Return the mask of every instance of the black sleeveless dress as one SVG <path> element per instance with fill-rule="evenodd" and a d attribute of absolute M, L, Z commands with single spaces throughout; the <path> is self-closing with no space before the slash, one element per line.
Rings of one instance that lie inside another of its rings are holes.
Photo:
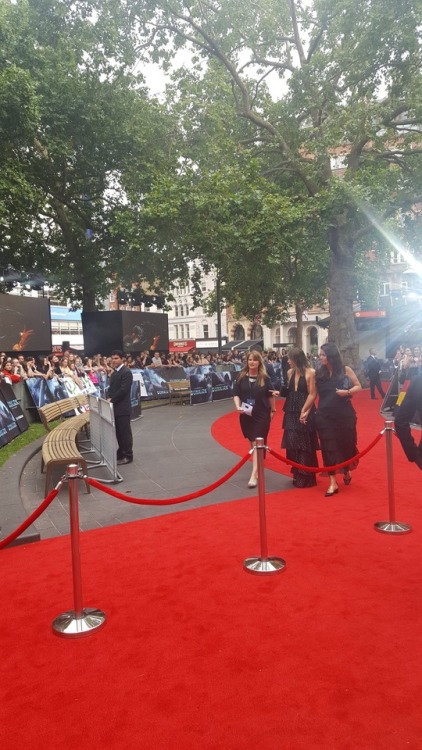
<path fill-rule="evenodd" d="M 356 413 L 349 398 L 345 398 L 337 395 L 336 390 L 343 387 L 344 376 L 336 377 L 326 378 L 317 378 L 317 387 L 319 398 L 315 421 L 321 446 L 323 462 L 325 466 L 335 465 L 355 456 L 358 452 L 356 427 L 357 421 Z M 344 472 L 356 468 L 359 462 L 355 461 L 340 471 Z"/>
<path fill-rule="evenodd" d="M 301 375 L 298 381 L 297 389 L 295 389 L 295 378 L 294 373 L 289 380 L 284 408 L 283 429 L 284 430 L 281 447 L 286 449 L 286 458 L 306 466 L 317 467 L 318 461 L 316 452 L 319 448 L 317 435 L 314 425 L 314 419 L 315 407 L 311 411 L 307 424 L 303 424 L 299 421 L 300 413 L 308 395 L 307 385 L 305 376 Z M 300 488 L 316 486 L 316 474 L 291 466 L 291 473 L 293 477 L 293 484 Z"/>
<path fill-rule="evenodd" d="M 264 386 L 258 386 L 256 378 L 250 378 L 246 375 L 245 377 L 235 383 L 234 390 L 234 395 L 238 395 L 242 402 L 250 403 L 253 407 L 251 416 L 244 414 L 240 414 L 240 424 L 243 436 L 253 443 L 258 437 L 262 437 L 266 442 L 271 422 L 271 411 L 269 399 L 273 387 L 269 377 L 265 377 Z"/>

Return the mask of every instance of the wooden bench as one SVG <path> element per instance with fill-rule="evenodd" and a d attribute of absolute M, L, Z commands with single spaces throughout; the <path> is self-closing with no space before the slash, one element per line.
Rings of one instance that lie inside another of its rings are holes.
<path fill-rule="evenodd" d="M 68 420 L 69 412 L 78 411 L 80 407 L 84 408 L 88 406 L 88 399 L 83 393 L 79 395 L 66 398 L 50 403 L 38 408 L 38 413 L 41 421 L 47 431 L 52 431 L 51 423 L 60 420 Z M 81 428 L 89 424 L 89 412 L 85 411 L 76 415 L 81 423 Z"/>
<path fill-rule="evenodd" d="M 175 403 L 183 403 L 186 401 L 190 401 L 191 392 L 189 380 L 185 379 L 185 380 L 170 381 L 167 385 L 168 385 L 169 401 L 170 404 Z"/>
<path fill-rule="evenodd" d="M 81 429 L 87 429 L 89 424 L 89 412 L 79 413 L 66 418 L 66 414 L 87 404 L 86 396 L 74 396 L 40 407 L 38 411 L 42 422 L 48 433 L 43 443 L 42 452 L 41 472 L 46 472 L 45 490 L 46 496 L 50 488 L 52 473 L 55 466 L 76 463 L 82 468 L 84 474 L 87 474 L 87 460 L 81 455 L 78 445 L 78 436 Z M 60 419 L 59 424 L 52 428 L 51 423 Z M 86 489 L 89 494 L 90 486 L 86 481 Z"/>

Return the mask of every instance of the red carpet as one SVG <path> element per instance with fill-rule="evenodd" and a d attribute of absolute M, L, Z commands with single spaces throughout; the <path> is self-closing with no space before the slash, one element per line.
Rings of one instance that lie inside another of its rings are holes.
<path fill-rule="evenodd" d="M 51 620 L 72 605 L 69 537 L 2 551 L 1 619 L 0 734 L 2 750 L 61 747 L 162 750 L 420 750 L 422 743 L 422 595 L 420 472 L 405 461 L 395 444 L 397 518 L 413 524 L 412 534 L 394 537 L 375 533 L 372 523 L 388 516 L 384 439 L 354 472 L 352 485 L 330 501 L 322 496 L 327 480 L 321 478 L 316 488 L 272 494 L 267 500 L 269 552 L 287 559 L 286 571 L 275 577 L 249 575 L 242 568 L 243 559 L 260 552 L 256 497 L 198 509 L 82 534 L 83 605 L 104 608 L 109 619 L 104 630 L 78 641 L 58 639 L 51 632 Z M 364 448 L 382 424 L 366 392 L 359 398 L 359 446 Z M 225 434 L 233 420 L 233 434 L 238 427 L 236 414 L 223 418 Z M 279 441 L 275 430 L 269 442 L 278 450 Z M 246 442 L 239 440 L 239 453 L 243 455 Z"/>

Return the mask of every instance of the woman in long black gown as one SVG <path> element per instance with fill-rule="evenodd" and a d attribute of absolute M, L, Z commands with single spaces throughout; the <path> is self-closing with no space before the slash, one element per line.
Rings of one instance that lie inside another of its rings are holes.
<path fill-rule="evenodd" d="M 344 366 L 337 346 L 333 343 L 328 343 L 321 346 L 320 355 L 320 366 L 316 373 L 316 383 L 318 395 L 318 409 L 316 413 L 316 425 L 321 446 L 324 466 L 333 466 L 357 455 L 357 433 L 356 429 L 357 417 L 351 401 L 353 395 L 362 389 L 354 371 L 349 366 Z M 325 495 L 329 497 L 339 492 L 335 472 L 328 472 L 330 483 Z M 357 467 L 357 462 L 352 462 L 342 470 L 344 484 L 348 485 L 351 481 L 351 470 Z M 304 418 L 307 411 L 304 409 Z"/>
<path fill-rule="evenodd" d="M 255 447 L 255 442 L 258 437 L 262 437 L 266 443 L 272 417 L 275 412 L 275 399 L 271 382 L 267 374 L 261 354 L 257 351 L 252 351 L 248 354 L 246 364 L 239 374 L 234 389 L 234 402 L 237 410 L 240 414 L 240 424 L 243 435 L 249 440 L 251 447 Z M 257 454 L 255 449 L 253 456 L 252 474 L 248 483 L 248 487 L 252 488 L 257 486 Z"/>
<path fill-rule="evenodd" d="M 312 404 L 316 397 L 315 370 L 311 368 L 304 352 L 300 349 L 295 347 L 288 352 L 289 368 L 287 374 L 287 385 L 281 390 L 281 394 L 286 396 L 284 407 L 283 432 L 281 447 L 286 449 L 286 458 L 305 466 L 318 467 L 318 461 L 316 452 L 319 447 L 314 421 L 315 408 Z M 300 488 L 304 488 L 316 485 L 316 474 L 292 466 L 293 486 Z M 300 421 L 300 416 L 306 402 L 310 408 L 308 418 L 306 423 Z"/>

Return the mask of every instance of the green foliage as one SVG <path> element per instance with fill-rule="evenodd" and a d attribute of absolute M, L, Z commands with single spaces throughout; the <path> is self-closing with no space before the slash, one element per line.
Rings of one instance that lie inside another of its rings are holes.
<path fill-rule="evenodd" d="M 130 267 L 133 282 L 137 280 L 132 255 L 127 253 L 126 227 L 120 216 L 131 206 L 132 215 L 139 208 L 130 203 L 130 194 L 145 195 L 150 190 L 156 174 L 175 166 L 171 157 L 172 127 L 160 104 L 149 100 L 142 86 L 142 81 L 130 72 L 135 55 L 120 13 L 117 18 L 101 13 L 98 4 L 85 2 L 67 6 L 59 0 L 19 0 L 15 5 L 1 0 L 1 39 L 4 58 L 0 65 L 0 103 L 4 103 L 0 121 L 0 135 L 6 146 L 3 150 L 4 163 L 0 183 L 0 266 L 12 265 L 19 270 L 41 271 L 57 286 L 60 297 L 92 310 Z M 139 265 L 140 276 L 148 263 L 144 257 Z"/>
<path fill-rule="evenodd" d="M 247 157 L 260 160 L 262 172 L 293 204 L 301 203 L 304 217 L 312 217 L 310 225 L 325 230 L 325 243 L 318 230 L 316 244 L 322 263 L 326 262 L 325 245 L 330 245 L 329 276 L 331 319 L 330 336 L 352 360 L 357 354 L 352 307 L 362 255 L 362 237 L 367 236 L 367 249 L 380 240 L 378 228 L 369 218 L 372 211 L 382 222 L 409 209 L 422 195 L 422 149 L 419 135 L 422 124 L 420 2 L 388 0 L 316 0 L 305 4 L 292 0 L 282 5 L 276 0 L 266 0 L 260 4 L 230 0 L 203 3 L 180 0 L 140 0 L 132 7 L 138 19 L 143 50 L 153 43 L 155 57 L 166 57 L 170 49 L 185 46 L 196 54 L 196 90 L 202 79 L 204 96 L 210 91 L 204 71 L 212 59 L 224 73 L 233 91 L 233 101 L 243 126 L 233 129 L 233 140 L 240 144 L 239 130 L 246 132 Z M 245 262 L 239 269 L 239 288 L 246 285 L 247 295 L 257 297 L 250 270 L 253 243 L 251 234 L 247 250 L 242 245 Z M 313 237 L 306 220 L 300 240 L 299 220 L 288 240 L 295 253 Z M 269 99 L 267 81 L 279 80 L 277 101 Z M 280 268 L 280 252 L 273 243 L 275 267 Z M 260 247 L 259 266 L 267 259 L 264 242 Z M 212 121 L 193 117 L 200 128 Z M 301 279 L 308 265 L 301 263 L 297 281 Z M 371 206 L 371 212 L 362 210 L 362 204 Z M 282 220 L 280 234 L 286 230 Z"/>
<path fill-rule="evenodd" d="M 175 278 L 185 279 L 189 260 L 200 270 L 217 269 L 226 299 L 249 318 L 264 311 L 266 322 L 280 320 L 289 305 L 307 307 L 330 294 L 331 336 L 353 360 L 357 352 L 352 306 L 355 296 L 373 298 L 364 275 L 386 256 L 386 241 L 379 227 L 405 217 L 422 194 L 422 97 L 420 1 L 372 0 L 317 0 L 302 2 L 219 0 L 136 0 L 130 4 L 112 0 L 81 0 L 69 5 L 57 0 L 0 0 L 0 87 L 2 156 L 0 184 L 0 264 L 12 262 L 53 275 L 64 295 L 90 309 L 113 281 L 125 283 L 146 279 L 153 288 L 170 286 Z M 142 62 L 158 61 L 172 76 L 165 106 L 149 100 L 143 88 Z M 183 48 L 191 54 L 188 66 L 174 70 L 174 53 Z M 410 244 L 415 226 L 402 221 L 401 239 Z M 375 250 L 369 267 L 368 249 Z"/>

